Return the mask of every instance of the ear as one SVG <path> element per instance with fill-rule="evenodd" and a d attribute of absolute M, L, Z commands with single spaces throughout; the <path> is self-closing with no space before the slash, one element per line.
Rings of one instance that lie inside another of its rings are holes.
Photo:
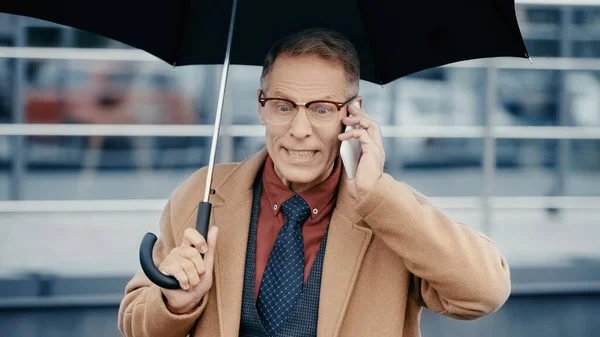
<path fill-rule="evenodd" d="M 266 123 L 265 119 L 264 118 L 264 117 L 260 111 L 259 112 L 259 120 L 260 124 L 264 126 Z"/>
<path fill-rule="evenodd" d="M 354 104 L 354 102 L 358 102 L 358 103 L 361 109 L 363 105 L 363 100 L 362 96 L 358 96 L 349 104 Z M 345 131 L 345 126 L 342 122 L 340 133 L 346 132 Z M 348 116 L 349 114 L 348 109 L 346 109 L 346 115 Z"/>
<path fill-rule="evenodd" d="M 265 124 L 265 119 L 261 111 L 261 107 L 260 101 L 259 103 L 257 99 L 257 111 L 259 116 L 259 118 L 260 124 L 264 126 Z M 260 94 L 261 89 L 257 89 L 257 98 Z"/>
<path fill-rule="evenodd" d="M 363 100 L 362 96 L 358 96 L 349 104 L 354 104 L 358 103 L 360 108 L 364 107 L 363 106 Z M 347 113 L 346 115 L 348 116 L 349 114 L 349 109 L 346 109 Z"/>
<path fill-rule="evenodd" d="M 354 101 L 354 102 L 358 102 L 360 106 L 361 109 L 363 106 L 363 100 L 362 96 L 357 96 L 357 97 Z"/>

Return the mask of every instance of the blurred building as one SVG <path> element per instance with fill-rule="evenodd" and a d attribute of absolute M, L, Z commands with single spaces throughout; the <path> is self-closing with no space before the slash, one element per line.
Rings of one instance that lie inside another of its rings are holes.
<path fill-rule="evenodd" d="M 146 231 L 158 233 L 158 217 L 171 191 L 194 171 L 207 164 L 219 82 L 220 66 L 188 66 L 175 69 L 127 46 L 93 34 L 37 20 L 0 14 L 0 257 L 0 335 L 15 336 L 117 336 L 115 311 L 127 281 L 138 268 L 137 247 Z M 517 0 L 518 20 L 533 62 L 503 58 L 462 62 L 413 74 L 383 87 L 362 81 L 361 92 L 367 112 L 384 126 L 387 172 L 419 189 L 454 218 L 492 237 L 513 267 L 513 296 L 500 312 L 475 323 L 454 322 L 425 314 L 423 331 L 425 336 L 599 336 L 600 290 L 600 166 L 600 0 Z M 260 67 L 231 66 L 219 148 L 219 162 L 240 161 L 264 146 L 256 109 L 256 90 L 259 84 Z"/>

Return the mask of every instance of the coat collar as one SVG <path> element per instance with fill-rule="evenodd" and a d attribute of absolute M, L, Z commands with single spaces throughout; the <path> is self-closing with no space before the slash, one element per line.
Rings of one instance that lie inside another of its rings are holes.
<path fill-rule="evenodd" d="M 260 171 L 267 157 L 267 149 L 263 149 L 254 155 L 237 165 L 214 187 L 215 191 L 210 200 L 213 205 L 212 217 L 214 225 L 219 226 L 219 234 L 215 264 L 215 280 L 221 332 L 224 337 L 233 337 L 239 334 L 245 262 L 252 202 L 252 186 L 255 178 Z M 370 230 L 357 224 L 363 219 L 353 210 L 357 203 L 348 195 L 346 185 L 347 178 L 343 172 L 341 179 L 336 206 L 333 213 L 329 230 L 322 276 L 318 336 L 333 336 L 337 334 L 345 313 L 349 299 L 372 234 Z"/>

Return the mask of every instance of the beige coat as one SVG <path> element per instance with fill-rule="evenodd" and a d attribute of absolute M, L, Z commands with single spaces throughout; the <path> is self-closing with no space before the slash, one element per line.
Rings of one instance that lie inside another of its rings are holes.
<path fill-rule="evenodd" d="M 420 336 L 419 319 L 422 307 L 456 319 L 474 319 L 496 311 L 507 299 L 510 292 L 509 266 L 492 242 L 464 225 L 453 221 L 412 188 L 384 174 L 373 191 L 359 204 L 347 194 L 346 177 L 342 176 L 337 202 L 331 220 L 323 269 L 317 336 Z M 267 156 L 265 149 L 241 163 L 219 165 L 215 168 L 212 185 L 217 192 L 210 197 L 213 207 L 211 223 L 219 226 L 213 286 L 197 310 L 185 315 L 174 315 L 168 311 L 163 301 L 161 290 L 150 282 L 141 271 L 129 282 L 119 313 L 119 328 L 126 337 L 182 337 L 190 333 L 197 337 L 216 336 L 237 337 L 240 321 L 244 268 L 251 209 L 253 180 Z M 155 248 L 155 264 L 159 264 L 172 248 L 180 244 L 185 227 L 194 227 L 198 205 L 204 195 L 206 168 L 195 173 L 174 191 L 162 214 L 159 240 Z"/>

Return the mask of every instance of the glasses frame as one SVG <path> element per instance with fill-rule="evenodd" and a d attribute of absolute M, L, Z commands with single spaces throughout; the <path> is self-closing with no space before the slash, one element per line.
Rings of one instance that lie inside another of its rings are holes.
<path fill-rule="evenodd" d="M 307 110 L 307 115 L 311 114 L 310 113 L 309 106 L 316 103 L 328 103 L 333 104 L 337 107 L 337 111 L 341 111 L 342 108 L 358 97 L 359 96 L 354 96 L 346 101 L 344 102 L 340 102 L 325 100 L 317 100 L 311 101 L 304 103 L 300 103 L 294 102 L 288 99 L 283 98 L 271 97 L 262 97 L 265 95 L 263 90 L 260 88 L 258 95 L 258 101 L 263 108 L 267 102 L 271 100 L 285 101 L 291 104 L 294 109 L 298 109 L 298 106 L 304 106 Z M 332 125 L 324 126 L 318 126 L 314 124 L 310 117 L 308 117 L 309 121 L 316 127 L 329 127 L 336 123 L 334 122 Z M 294 117 L 292 117 L 288 122 L 281 124 L 276 124 L 269 121 L 269 123 L 276 125 L 284 125 L 290 123 Z M 337 121 L 339 121 L 339 115 Z"/>

